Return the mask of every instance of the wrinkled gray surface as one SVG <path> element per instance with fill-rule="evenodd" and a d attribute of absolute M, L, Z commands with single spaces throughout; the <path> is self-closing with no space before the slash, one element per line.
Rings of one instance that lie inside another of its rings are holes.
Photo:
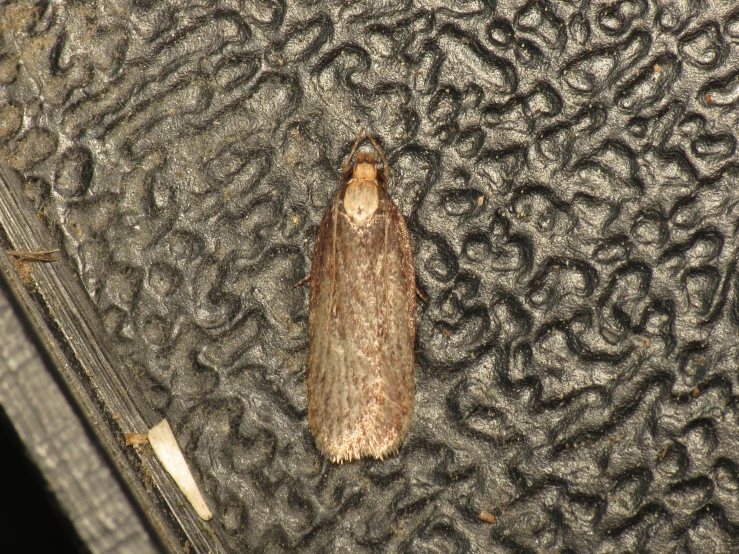
<path fill-rule="evenodd" d="M 739 283 L 736 272 L 739 187 L 735 129 L 739 128 L 739 13 L 726 2 L 620 0 L 605 2 L 315 2 L 129 3 L 2 5 L 3 39 L 0 57 L 0 152 L 28 181 L 27 194 L 55 230 L 107 325 L 111 343 L 139 384 L 132 397 L 169 419 L 214 509 L 216 526 L 233 551 L 270 552 L 728 552 L 739 547 L 739 413 L 736 408 Z M 416 408 L 407 443 L 393 460 L 330 466 L 316 452 L 306 423 L 307 288 L 288 289 L 308 272 L 317 226 L 338 182 L 340 164 L 362 124 L 381 139 L 393 167 L 393 194 L 412 231 L 420 290 L 429 298 L 418 309 Z M 496 514 L 495 524 L 479 520 L 480 511 Z"/>

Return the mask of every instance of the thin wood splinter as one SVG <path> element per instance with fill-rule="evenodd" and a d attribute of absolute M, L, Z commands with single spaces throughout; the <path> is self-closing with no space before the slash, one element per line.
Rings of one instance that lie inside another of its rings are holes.
<path fill-rule="evenodd" d="M 51 262 L 59 260 L 58 255 L 59 249 L 50 250 L 46 251 L 42 250 L 34 251 L 24 251 L 10 250 L 6 249 L 5 251 L 8 256 L 15 258 L 21 261 Z"/>

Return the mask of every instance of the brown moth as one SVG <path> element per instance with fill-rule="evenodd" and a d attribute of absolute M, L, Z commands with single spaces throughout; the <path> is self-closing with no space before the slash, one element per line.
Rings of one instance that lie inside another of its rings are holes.
<path fill-rule="evenodd" d="M 408 230 L 404 219 L 387 192 L 390 169 L 383 153 L 371 135 L 366 135 L 381 158 L 384 166 L 379 171 L 373 154 L 358 153 L 352 168 L 351 161 L 363 136 L 362 129 L 342 169 L 341 184 L 331 206 L 323 216 L 312 262 L 309 319 L 308 408 L 309 424 L 318 448 L 324 456 L 337 463 L 368 457 L 383 458 L 397 452 L 409 426 L 413 403 L 416 290 L 412 247 Z"/>

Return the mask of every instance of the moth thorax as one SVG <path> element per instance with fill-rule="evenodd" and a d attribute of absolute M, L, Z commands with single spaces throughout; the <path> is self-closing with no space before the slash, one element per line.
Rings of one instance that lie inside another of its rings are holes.
<path fill-rule="evenodd" d="M 357 162 L 353 169 L 353 177 L 360 180 L 377 180 L 377 169 L 374 156 L 368 156 L 363 154 L 359 154 Z"/>
<path fill-rule="evenodd" d="M 351 219 L 354 224 L 361 225 L 370 218 L 377 210 L 379 203 L 379 199 L 377 181 L 354 178 L 349 181 L 347 188 L 345 192 L 343 202 L 344 210 Z M 355 175 L 357 173 L 355 165 Z"/>

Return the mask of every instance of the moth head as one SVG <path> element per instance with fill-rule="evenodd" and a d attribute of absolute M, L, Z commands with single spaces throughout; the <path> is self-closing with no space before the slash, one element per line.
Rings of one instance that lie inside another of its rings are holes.
<path fill-rule="evenodd" d="M 376 159 L 374 154 L 357 153 L 357 156 L 353 171 L 353 177 L 359 180 L 377 180 L 377 174 Z"/>

